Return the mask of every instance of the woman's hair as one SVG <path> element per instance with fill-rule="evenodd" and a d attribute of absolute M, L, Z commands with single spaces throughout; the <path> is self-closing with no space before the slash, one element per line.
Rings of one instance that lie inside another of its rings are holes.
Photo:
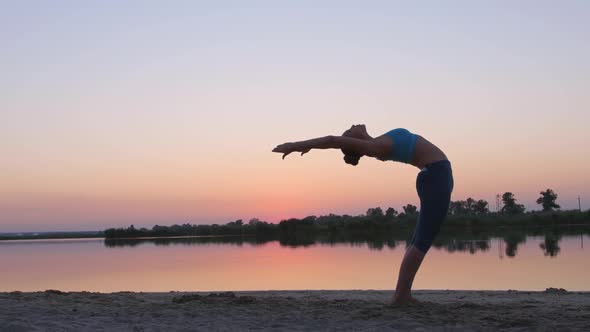
<path fill-rule="evenodd" d="M 359 163 L 359 161 L 362 156 L 349 150 L 341 149 L 344 155 L 344 161 L 348 164 L 355 166 Z"/>
<path fill-rule="evenodd" d="M 362 155 L 346 149 L 341 149 L 341 150 L 344 155 L 344 159 L 345 163 L 355 166 L 358 165 L 359 161 L 362 156 Z M 356 131 L 355 128 L 356 126 L 352 126 L 351 128 L 345 131 L 342 135 L 343 136 L 348 137 L 361 138 L 357 129 Z"/>

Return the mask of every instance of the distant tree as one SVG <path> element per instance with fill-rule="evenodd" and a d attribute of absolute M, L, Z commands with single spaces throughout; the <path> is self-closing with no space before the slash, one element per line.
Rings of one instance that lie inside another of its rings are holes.
<path fill-rule="evenodd" d="M 114 238 L 116 236 L 117 232 L 118 231 L 114 228 L 110 228 L 103 231 L 105 238 Z"/>
<path fill-rule="evenodd" d="M 389 218 L 393 218 L 397 216 L 398 215 L 398 211 L 391 207 L 390 207 L 386 210 L 385 215 L 385 216 Z"/>
<path fill-rule="evenodd" d="M 552 211 L 555 209 L 560 209 L 560 205 L 556 204 L 556 200 L 558 195 L 551 189 L 547 189 L 546 191 L 542 191 L 540 192 L 541 196 L 536 200 L 536 203 L 542 205 L 543 209 L 543 211 Z"/>
<path fill-rule="evenodd" d="M 470 197 L 469 196 L 465 202 L 465 206 L 467 210 L 467 213 L 472 214 L 470 213 L 474 213 L 474 206 L 476 203 L 476 201 L 472 198 Z"/>
<path fill-rule="evenodd" d="M 468 214 L 467 203 L 466 201 L 459 200 L 461 201 L 451 201 L 449 207 L 449 213 L 453 215 L 459 215 Z"/>
<path fill-rule="evenodd" d="M 509 192 L 505 192 L 502 196 L 503 206 L 501 210 L 502 213 L 511 214 L 519 214 L 524 213 L 525 209 L 524 205 L 520 204 L 517 204 L 513 193 Z"/>
<path fill-rule="evenodd" d="M 257 218 L 253 218 L 249 220 L 248 225 L 256 225 L 262 222 Z"/>
<path fill-rule="evenodd" d="M 476 202 L 475 203 L 473 207 L 473 212 L 476 214 L 484 214 L 489 213 L 488 202 L 484 200 L 481 199 Z"/>
<path fill-rule="evenodd" d="M 417 207 L 411 204 L 407 204 L 407 205 L 402 207 L 404 212 L 404 214 L 409 216 L 417 214 Z"/>
<path fill-rule="evenodd" d="M 369 208 L 366 213 L 367 216 L 370 217 L 383 217 L 384 215 L 382 209 L 379 207 L 375 207 L 377 208 Z"/>
<path fill-rule="evenodd" d="M 317 217 L 313 215 L 309 216 L 308 216 L 302 219 L 303 222 L 304 220 L 304 222 L 313 224 L 315 221 L 316 223 Z"/>

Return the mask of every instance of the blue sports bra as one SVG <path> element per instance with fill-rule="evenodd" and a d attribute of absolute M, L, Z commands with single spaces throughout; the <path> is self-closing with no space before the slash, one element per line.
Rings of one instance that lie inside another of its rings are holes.
<path fill-rule="evenodd" d="M 414 155 L 415 147 L 418 136 L 403 128 L 398 128 L 390 131 L 384 134 L 391 137 L 393 141 L 393 147 L 391 152 L 389 156 L 385 158 L 378 158 L 383 161 L 387 160 L 398 161 L 398 162 L 409 163 L 412 161 Z"/>

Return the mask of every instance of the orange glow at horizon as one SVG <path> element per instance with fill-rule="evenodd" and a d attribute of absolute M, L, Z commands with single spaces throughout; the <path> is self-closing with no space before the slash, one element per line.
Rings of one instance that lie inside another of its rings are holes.
<path fill-rule="evenodd" d="M 134 172 L 130 167 L 126 173 L 99 172 L 93 177 L 91 171 L 55 178 L 48 175 L 29 179 L 12 177 L 4 181 L 6 191 L 0 194 L 0 208 L 3 212 L 1 222 L 7 224 L 38 224 L 41 230 L 59 222 L 80 228 L 82 224 L 95 225 L 113 225 L 115 219 L 121 225 L 132 223 L 142 223 L 146 225 L 188 222 L 203 223 L 223 223 L 238 219 L 258 218 L 262 220 L 274 222 L 289 218 L 332 213 L 354 215 L 364 213 L 368 207 L 380 206 L 384 209 L 390 206 L 400 210 L 402 205 L 409 204 L 419 205 L 415 187 L 415 178 L 418 170 L 410 166 L 366 160 L 356 167 L 345 165 L 339 160 L 340 153 L 318 151 L 301 158 L 293 156 L 283 162 L 278 155 L 260 155 L 260 160 L 238 165 L 230 163 L 216 169 L 201 169 L 196 172 L 184 162 L 161 168 L 139 168 Z M 514 192 L 519 202 L 535 207 L 534 202 L 540 190 L 552 187 L 559 195 L 558 200 L 565 208 L 577 205 L 576 196 L 590 185 L 577 175 L 584 171 L 581 164 L 568 165 L 570 172 L 562 172 L 558 169 L 536 167 L 534 163 L 493 165 L 496 170 L 485 171 L 491 176 L 485 176 L 475 168 L 475 161 L 462 162 L 453 160 L 455 183 L 454 200 L 470 197 L 487 199 L 493 211 L 495 193 Z"/>

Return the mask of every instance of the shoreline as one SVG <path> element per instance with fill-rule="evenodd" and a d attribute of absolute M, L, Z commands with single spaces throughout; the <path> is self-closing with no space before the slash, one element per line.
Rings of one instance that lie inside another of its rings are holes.
<path fill-rule="evenodd" d="M 412 294 L 423 303 L 417 306 L 395 307 L 388 304 L 393 291 L 373 290 L 254 291 L 218 292 L 169 292 L 165 293 L 119 292 L 111 293 L 46 291 L 40 292 L 0 292 L 0 331 L 85 330 L 126 330 L 141 331 L 164 330 L 270 330 L 395 330 L 462 331 L 507 329 L 512 330 L 590 330 L 590 292 L 576 292 L 553 288 L 542 291 L 487 291 L 419 290 Z"/>

